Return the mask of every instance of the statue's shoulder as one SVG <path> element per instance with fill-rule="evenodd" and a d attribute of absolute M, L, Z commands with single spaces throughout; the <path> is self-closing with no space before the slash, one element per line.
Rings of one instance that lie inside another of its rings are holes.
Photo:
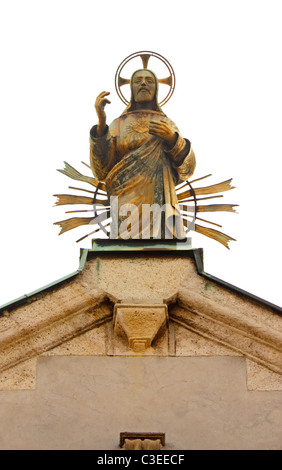
<path fill-rule="evenodd" d="M 122 116 L 119 117 L 113 120 L 109 126 L 109 131 L 112 136 L 116 136 L 119 132 L 121 125 L 121 118 Z"/>
<path fill-rule="evenodd" d="M 179 130 L 177 126 L 174 121 L 166 116 L 163 119 L 171 125 L 173 129 L 177 132 L 179 132 Z"/>
<path fill-rule="evenodd" d="M 114 129 L 115 128 L 120 127 L 121 124 L 128 119 L 128 114 L 122 114 L 122 115 L 113 120 L 109 127 L 110 129 Z"/>

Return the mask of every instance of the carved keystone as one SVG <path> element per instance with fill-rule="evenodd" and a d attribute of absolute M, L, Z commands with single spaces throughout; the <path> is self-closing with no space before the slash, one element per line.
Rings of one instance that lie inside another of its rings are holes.
<path fill-rule="evenodd" d="M 154 339 L 163 332 L 168 323 L 168 317 L 167 306 L 164 304 L 116 304 L 114 308 L 114 333 L 119 336 L 127 337 L 128 341 L 128 345 L 134 352 L 141 353 L 151 346 Z"/>

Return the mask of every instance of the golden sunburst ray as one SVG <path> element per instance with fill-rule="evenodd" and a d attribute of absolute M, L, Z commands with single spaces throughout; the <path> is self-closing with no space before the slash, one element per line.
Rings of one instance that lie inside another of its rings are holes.
<path fill-rule="evenodd" d="M 236 241 L 234 238 L 220 231 L 208 227 L 204 227 L 198 224 L 195 224 L 193 230 L 194 231 L 212 239 L 213 239 L 218 242 L 225 246 L 228 249 L 230 249 L 229 245 L 228 245 L 230 241 Z M 186 227 L 190 229 L 192 224 L 188 221 L 184 219 L 183 222 Z M 210 223 L 212 222 L 204 221 Z"/>
<path fill-rule="evenodd" d="M 175 188 L 176 192 L 177 192 L 185 186 L 187 185 L 187 181 L 185 181 L 181 183 L 177 185 L 176 186 Z M 212 176 L 212 174 L 207 174 L 209 175 L 206 175 L 202 177 L 200 177 L 191 181 L 190 180 L 190 184 L 191 184 L 198 181 L 202 180 L 208 177 Z"/>
<path fill-rule="evenodd" d="M 230 249 L 230 248 L 228 244 L 230 241 L 236 241 L 235 239 L 228 235 L 224 233 L 214 229 L 206 227 L 201 226 L 197 224 L 195 224 L 195 232 L 197 232 L 215 240 L 222 244 L 228 249 Z"/>
<path fill-rule="evenodd" d="M 110 216 L 110 211 L 106 210 L 108 211 L 103 211 L 98 215 L 91 217 L 75 217 L 64 220 L 57 222 L 54 223 L 54 225 L 58 225 L 62 228 L 59 234 L 60 235 L 68 231 L 83 225 L 96 225 L 103 221 L 107 220 Z"/>
<path fill-rule="evenodd" d="M 211 221 L 209 221 L 205 219 L 201 218 L 197 216 L 196 215 L 195 219 L 209 224 L 214 225 L 221 228 L 223 226 L 219 224 Z M 193 216 L 187 213 L 186 214 L 182 214 L 183 219 L 187 219 L 188 220 L 193 219 Z M 188 222 L 191 223 L 191 222 L 192 221 Z"/>
<path fill-rule="evenodd" d="M 63 194 L 56 194 L 53 196 L 58 198 L 56 202 L 55 203 L 56 206 L 60 205 L 64 205 L 81 204 L 92 205 L 94 204 L 94 199 L 90 197 L 73 195 Z M 110 201 L 107 199 L 95 198 L 95 203 L 98 203 L 102 205 L 108 205 Z"/>
<path fill-rule="evenodd" d="M 54 197 L 57 197 L 57 201 L 55 202 L 55 206 L 64 205 L 80 204 L 93 205 L 93 198 L 84 196 L 71 195 L 67 194 L 55 194 Z"/>
<path fill-rule="evenodd" d="M 186 185 L 181 185 L 182 190 L 177 196 L 184 225 L 186 229 L 186 234 L 191 230 L 213 239 L 229 249 L 228 245 L 230 241 L 235 241 L 235 239 L 228 235 L 218 230 L 193 223 L 197 220 L 204 222 L 204 223 L 214 225 L 220 228 L 223 227 L 216 223 L 199 217 L 197 213 L 210 212 L 237 212 L 234 208 L 238 206 L 237 204 L 198 204 L 198 202 L 224 196 L 215 193 L 227 191 L 236 188 L 231 185 L 232 178 L 219 183 L 203 187 L 192 187 L 191 184 L 206 178 L 212 175 L 207 175 L 203 177 L 195 179 L 191 182 L 187 181 Z M 200 195 L 204 195 L 206 197 L 197 197 Z M 191 213 L 195 213 L 192 216 Z"/>
<path fill-rule="evenodd" d="M 68 231 L 83 225 L 90 225 L 93 220 L 93 217 L 76 217 L 68 219 L 53 223 L 55 224 L 53 225 L 58 225 L 62 228 L 59 234 L 60 235 Z"/>
<path fill-rule="evenodd" d="M 93 197 L 95 193 L 94 191 L 90 191 L 83 188 L 79 188 L 70 186 L 67 188 L 77 190 L 85 192 L 92 194 L 93 194 Z"/>
<path fill-rule="evenodd" d="M 192 223 L 189 218 L 213 225 L 222 228 L 219 224 L 199 217 L 197 213 L 206 212 L 236 212 L 234 208 L 238 206 L 237 204 L 198 204 L 198 202 L 215 198 L 223 197 L 223 195 L 217 193 L 231 190 L 235 188 L 231 184 L 232 178 L 219 183 L 197 188 L 193 188 L 190 184 L 200 181 L 212 175 L 210 174 L 190 181 L 186 181 L 176 186 L 176 192 L 185 229 L 187 234 L 190 230 L 194 231 L 212 239 L 220 243 L 229 249 L 228 243 L 236 240 L 232 237 L 218 230 Z M 56 194 L 57 200 L 55 206 L 80 204 L 83 205 L 93 205 L 93 213 L 93 217 L 74 217 L 53 224 L 62 227 L 59 235 L 83 225 L 99 225 L 96 229 L 88 234 L 80 238 L 77 242 L 81 241 L 89 236 L 98 233 L 101 229 L 108 237 L 110 232 L 108 230 L 111 222 L 110 217 L 110 203 L 104 183 L 99 181 L 92 177 L 86 176 L 82 174 L 65 161 L 65 168 L 58 171 L 73 179 L 87 183 L 95 187 L 95 191 L 91 191 L 81 188 L 69 186 L 70 189 L 86 192 L 94 196 L 93 197 L 65 194 Z M 65 211 L 67 213 L 92 212 L 92 210 L 81 210 Z M 91 170 L 90 166 L 83 162 L 82 163 Z M 195 205 L 188 206 L 188 203 Z M 193 217 L 190 213 L 194 212 Z M 197 197 L 202 195 L 205 197 Z"/>
<path fill-rule="evenodd" d="M 234 208 L 235 207 L 239 205 L 235 204 L 211 204 L 209 205 L 197 205 L 197 212 L 216 212 L 220 211 L 231 212 L 236 212 Z M 194 207 L 190 206 L 186 206 L 183 204 L 184 205 L 180 205 L 184 208 L 181 210 L 185 210 L 189 212 L 194 212 Z"/>
<path fill-rule="evenodd" d="M 64 162 L 65 166 L 63 170 L 57 170 L 60 172 L 73 179 L 87 183 L 95 187 L 95 192 L 80 188 L 69 186 L 69 189 L 72 189 L 89 193 L 94 196 L 91 197 L 67 194 L 55 194 L 54 197 L 58 198 L 54 206 L 71 205 L 93 205 L 93 210 L 80 210 L 66 211 L 66 213 L 93 212 L 93 216 L 88 218 L 84 217 L 75 217 L 57 222 L 53 223 L 61 227 L 60 235 L 68 231 L 83 225 L 98 225 L 99 227 L 92 233 L 99 232 L 101 228 L 101 221 L 105 220 L 110 214 L 109 207 L 109 201 L 104 183 L 99 181 L 92 177 L 86 176 L 78 171 L 66 162 Z M 90 166 L 83 162 L 82 163 L 91 170 Z"/>
<path fill-rule="evenodd" d="M 101 189 L 105 190 L 105 185 L 97 180 L 93 177 L 91 177 L 83 175 L 70 165 L 66 162 L 64 162 L 66 168 L 62 169 L 58 169 L 57 171 L 58 171 L 72 179 L 85 182 L 92 185 L 92 186 L 96 187 L 99 185 Z"/>
<path fill-rule="evenodd" d="M 232 177 L 231 179 L 212 185 L 204 187 L 190 189 L 181 193 L 177 195 L 178 201 L 182 201 L 193 196 L 193 192 L 197 195 L 205 195 L 217 193 L 227 191 L 235 188 L 235 187 L 231 185 Z"/>

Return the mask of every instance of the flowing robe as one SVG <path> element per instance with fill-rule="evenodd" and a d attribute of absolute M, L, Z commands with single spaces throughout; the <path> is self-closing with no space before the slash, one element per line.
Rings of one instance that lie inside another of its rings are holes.
<path fill-rule="evenodd" d="M 123 114 L 110 125 L 102 137 L 97 137 L 97 125 L 90 130 L 90 163 L 94 176 L 100 181 L 105 182 L 108 196 L 118 196 L 118 208 L 113 217 L 111 228 L 111 238 L 184 238 L 185 234 L 178 204 L 175 187 L 179 183 L 188 179 L 193 173 L 196 165 L 195 156 L 189 141 L 181 136 L 175 124 L 162 113 L 151 111 L 132 111 Z M 177 133 L 177 140 L 173 148 L 169 148 L 163 139 L 149 134 L 149 121 L 161 119 L 167 121 Z M 149 206 L 163 208 L 162 212 L 156 209 L 148 216 Z M 130 217 L 125 220 L 130 211 Z"/>

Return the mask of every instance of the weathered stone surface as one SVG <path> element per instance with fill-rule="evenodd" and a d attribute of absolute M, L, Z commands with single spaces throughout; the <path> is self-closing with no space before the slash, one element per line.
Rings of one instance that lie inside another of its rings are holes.
<path fill-rule="evenodd" d="M 168 323 L 168 317 L 167 306 L 164 304 L 129 304 L 117 303 L 114 308 L 114 331 L 117 336 L 126 336 L 128 340 L 128 344 L 129 348 L 138 353 L 142 353 L 151 346 L 156 337 L 164 333 Z"/>
<path fill-rule="evenodd" d="M 194 282 L 194 278 L 198 276 L 194 262 L 188 258 L 173 257 L 167 255 L 155 257 L 145 255 L 133 257 L 125 254 L 123 257 L 117 257 L 106 255 L 89 260 L 80 278 L 83 285 L 92 286 L 108 293 L 120 300 L 132 301 L 132 303 L 155 302 L 161 302 L 166 299 L 177 293 L 180 287 Z"/>
<path fill-rule="evenodd" d="M 239 356 L 243 355 L 234 351 L 228 347 L 224 346 L 219 343 L 200 335 L 197 333 L 192 331 L 185 328 L 181 325 L 174 322 L 170 322 L 174 325 L 175 333 L 175 343 L 176 349 L 175 356 L 188 356 L 192 357 L 203 356 Z"/>
<path fill-rule="evenodd" d="M 218 316 L 211 302 L 201 303 L 197 304 L 194 293 L 187 297 L 181 294 L 181 304 L 184 308 L 179 307 L 177 303 L 170 310 L 169 315 L 170 319 L 176 322 L 189 330 L 229 348 L 268 368 L 276 373 L 282 373 L 282 352 L 278 345 L 281 344 L 280 333 L 262 325 L 255 324 L 251 321 L 244 322 L 244 318 L 241 317 L 240 311 L 228 310 L 224 308 L 218 308 Z"/>
<path fill-rule="evenodd" d="M 36 388 L 37 357 L 36 357 L 20 363 L 17 365 L 8 369 L 7 369 L 0 373 L 0 390 L 32 390 Z"/>
<path fill-rule="evenodd" d="M 116 355 L 127 356 L 139 354 L 146 356 L 164 356 L 239 355 L 248 359 L 248 386 L 252 389 L 280 389 L 281 351 L 281 318 L 269 307 L 199 275 L 193 259 L 165 253 L 157 256 L 146 254 L 134 257 L 127 254 L 117 257 L 113 254 L 97 255 L 92 254 L 82 272 L 69 280 L 33 296 L 20 306 L 9 307 L 0 318 L 0 389 L 35 388 L 35 359 L 43 355 Z M 162 303 L 166 301 L 169 311 L 169 328 L 165 329 L 162 336 L 157 336 L 150 347 L 140 352 L 129 349 L 127 341 L 114 334 L 113 312 L 115 304 Z"/>
<path fill-rule="evenodd" d="M 281 374 L 277 374 L 253 361 L 246 360 L 247 372 L 247 382 L 248 390 L 267 390 L 272 391 L 270 390 L 282 391 L 282 379 Z"/>
<path fill-rule="evenodd" d="M 85 333 L 78 335 L 54 348 L 50 349 L 42 354 L 44 356 L 86 356 L 107 355 L 106 345 L 107 339 L 107 322 L 97 327 L 90 330 Z"/>
<path fill-rule="evenodd" d="M 5 323 L 2 327 L 0 334 L 0 348 L 1 352 L 0 361 L 0 372 L 32 358 L 37 357 L 49 350 L 83 333 L 99 326 L 112 318 L 112 304 L 109 303 L 107 295 L 98 291 L 94 291 L 92 295 L 75 295 L 75 287 L 73 286 L 74 296 L 69 293 L 69 297 L 65 299 L 65 294 L 64 289 L 55 292 L 55 296 L 58 301 L 57 309 L 53 304 L 54 302 L 53 293 L 49 293 L 41 299 L 31 304 L 29 309 L 29 305 L 25 305 L 16 309 L 11 314 L 10 318 L 4 317 Z"/>

